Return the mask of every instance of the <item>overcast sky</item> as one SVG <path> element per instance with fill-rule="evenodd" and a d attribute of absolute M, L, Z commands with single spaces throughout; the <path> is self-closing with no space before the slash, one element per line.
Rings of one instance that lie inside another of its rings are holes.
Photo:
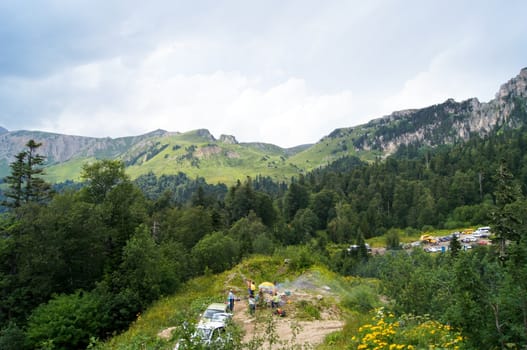
<path fill-rule="evenodd" d="M 240 142 L 268 142 L 284 147 L 316 142 L 336 128 L 355 126 L 398 110 L 423 107 L 442 102 L 451 97 L 459 101 L 475 96 L 483 103 L 493 98 L 500 86 L 527 66 L 527 0 L 492 1 L 425 1 L 365 0 L 357 1 L 263 0 L 259 1 L 93 0 L 0 0 L 0 125 L 10 130 L 38 130 L 86 136 L 113 137 L 136 135 L 159 129 L 182 132 L 205 127 L 217 138 L 222 134 L 234 135 Z"/>

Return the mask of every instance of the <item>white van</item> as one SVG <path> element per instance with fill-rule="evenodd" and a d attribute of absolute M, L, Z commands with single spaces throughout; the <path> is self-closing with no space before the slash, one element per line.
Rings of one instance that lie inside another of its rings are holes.
<path fill-rule="evenodd" d="M 472 235 L 475 237 L 488 237 L 490 234 L 490 230 L 491 228 L 487 226 L 483 227 L 479 227 Z"/>

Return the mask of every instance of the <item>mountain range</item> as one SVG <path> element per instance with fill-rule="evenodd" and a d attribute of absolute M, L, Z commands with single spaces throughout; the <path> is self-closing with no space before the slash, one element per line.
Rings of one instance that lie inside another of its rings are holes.
<path fill-rule="evenodd" d="M 268 143 L 240 143 L 232 135 L 222 135 L 217 140 L 206 128 L 183 133 L 157 130 L 142 135 L 118 138 L 98 138 L 67 135 L 37 131 L 9 131 L 0 126 L 0 178 L 10 173 L 9 165 L 30 139 L 43 143 L 38 152 L 46 158 L 47 181 L 56 182 L 78 179 L 82 164 L 99 159 L 121 159 L 126 165 L 128 174 L 133 178 L 151 172 L 157 175 L 182 172 L 191 177 L 203 177 L 210 183 L 220 182 L 230 184 L 247 176 L 269 176 L 278 181 L 288 181 L 291 177 L 326 165 L 345 156 L 356 156 L 365 161 L 371 161 L 391 155 L 401 144 L 428 147 L 464 142 L 475 135 L 482 137 L 505 128 L 516 128 L 527 123 L 527 68 L 523 68 L 518 75 L 501 86 L 493 99 L 487 102 L 480 102 L 476 97 L 460 102 L 449 99 L 443 103 L 420 109 L 402 110 L 358 126 L 336 129 L 316 143 L 286 149 Z"/>

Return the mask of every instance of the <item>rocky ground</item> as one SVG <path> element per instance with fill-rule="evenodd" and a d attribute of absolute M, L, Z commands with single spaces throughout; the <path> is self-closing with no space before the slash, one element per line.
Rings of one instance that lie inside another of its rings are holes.
<path fill-rule="evenodd" d="M 283 308 L 286 312 L 286 317 L 273 316 L 274 330 L 278 339 L 274 340 L 278 343 L 273 346 L 266 344 L 265 349 L 276 349 L 281 347 L 285 344 L 290 346 L 295 345 L 302 345 L 311 348 L 321 343 L 327 335 L 343 328 L 344 324 L 341 313 L 335 305 L 327 306 L 320 311 L 320 319 L 306 320 L 298 317 L 299 313 L 297 309 L 298 304 L 303 300 L 313 304 L 321 303 L 325 299 L 334 299 L 338 297 L 326 286 L 317 286 L 302 276 L 294 282 L 284 286 L 279 284 L 278 292 L 283 295 Z M 235 306 L 233 320 L 243 328 L 245 332 L 244 342 L 249 342 L 255 338 L 265 338 L 265 333 L 268 329 L 266 323 L 266 317 L 274 311 L 268 307 L 258 308 L 253 316 L 249 314 L 247 298 L 243 297 Z M 289 295 L 285 295 L 286 290 Z"/>
<path fill-rule="evenodd" d="M 238 291 L 239 300 L 235 304 L 233 320 L 244 330 L 243 342 L 247 343 L 259 339 L 265 339 L 263 348 L 271 350 L 275 349 L 301 346 L 306 349 L 311 349 L 322 342 L 328 334 L 340 330 L 345 326 L 340 310 L 334 303 L 338 299 L 338 295 L 327 286 L 320 285 L 308 275 L 303 275 L 291 283 L 278 284 L 278 291 L 282 296 L 283 303 L 282 307 L 286 312 L 286 317 L 280 317 L 273 314 L 273 309 L 267 306 L 258 308 L 253 316 L 248 311 L 248 298 L 244 291 Z M 303 300 L 311 305 L 318 306 L 321 316 L 317 319 L 310 319 L 302 316 L 298 306 Z M 274 336 L 272 346 L 268 342 L 269 326 L 269 317 L 272 317 L 273 330 Z M 174 326 L 161 331 L 158 336 L 169 339 Z"/>

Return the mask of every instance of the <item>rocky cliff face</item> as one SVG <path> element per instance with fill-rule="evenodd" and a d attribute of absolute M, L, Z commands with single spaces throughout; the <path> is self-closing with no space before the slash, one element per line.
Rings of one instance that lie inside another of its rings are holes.
<path fill-rule="evenodd" d="M 105 157 L 109 158 L 116 157 L 131 146 L 149 138 L 161 136 L 168 132 L 161 130 L 157 130 L 147 134 L 137 136 L 112 139 L 113 138 L 96 138 L 40 132 L 26 131 L 17 131 L 0 134 L 0 160 L 11 161 L 15 155 L 24 150 L 27 142 L 31 139 L 43 144 L 39 149 L 39 153 L 47 158 L 47 163 L 52 164 L 64 162 L 76 157 Z"/>
<path fill-rule="evenodd" d="M 369 130 L 369 137 L 365 137 L 355 144 L 356 148 L 365 150 L 378 149 L 387 154 L 391 154 L 402 144 L 417 144 L 433 146 L 467 140 L 473 133 L 484 137 L 498 126 L 505 125 L 516 127 L 525 122 L 514 113 L 527 108 L 527 68 L 523 68 L 517 76 L 501 86 L 494 99 L 486 103 L 480 103 L 476 97 L 459 103 L 450 98 L 443 103 L 422 109 L 398 111 L 382 118 L 371 121 L 366 126 Z"/>
<path fill-rule="evenodd" d="M 397 111 L 389 115 L 356 127 L 337 129 L 323 139 L 338 139 L 339 149 L 331 150 L 335 157 L 346 155 L 351 143 L 357 152 L 374 150 L 386 155 L 394 153 L 401 144 L 413 144 L 434 146 L 466 140 L 474 134 L 484 136 L 503 126 L 516 127 L 527 123 L 527 68 L 523 68 L 518 75 L 501 86 L 494 99 L 483 104 L 474 98 L 459 103 L 451 99 L 440 104 L 421 109 Z M 47 158 L 47 164 L 59 163 L 80 157 L 113 158 L 121 157 L 128 164 L 136 164 L 139 159 L 148 159 L 168 146 L 158 138 L 178 134 L 160 130 L 137 136 L 112 139 L 108 138 L 96 138 L 27 131 L 18 131 L 10 132 L 0 126 L 0 171 L 8 171 L 8 165 L 17 153 L 22 152 L 29 138 L 42 143 L 39 153 Z M 309 148 L 310 145 L 284 150 L 277 146 L 261 143 L 243 143 L 242 146 L 275 152 L 282 151 L 284 155 L 296 153 Z M 206 129 L 199 129 L 184 134 L 204 142 L 216 143 L 215 137 Z M 239 144 L 233 135 L 221 135 L 219 142 L 226 144 Z M 216 150 L 212 148 L 205 153 L 212 153 Z"/>
<path fill-rule="evenodd" d="M 223 143 L 230 144 L 238 144 L 238 142 L 234 136 L 230 135 L 226 135 L 222 134 L 220 137 L 219 141 Z"/>

